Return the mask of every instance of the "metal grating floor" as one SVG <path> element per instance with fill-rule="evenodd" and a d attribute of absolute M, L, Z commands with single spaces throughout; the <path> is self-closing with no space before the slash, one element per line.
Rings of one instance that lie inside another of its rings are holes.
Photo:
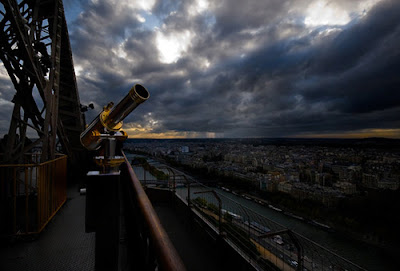
<path fill-rule="evenodd" d="M 30 270 L 34 271 L 59 270 L 59 271 L 68 270 L 94 270 L 95 244 L 95 233 L 85 233 L 85 196 L 80 195 L 77 188 L 68 190 L 68 199 L 64 205 L 47 226 L 37 239 L 33 241 L 17 242 L 9 246 L 0 248 L 0 271 L 14 271 Z"/>

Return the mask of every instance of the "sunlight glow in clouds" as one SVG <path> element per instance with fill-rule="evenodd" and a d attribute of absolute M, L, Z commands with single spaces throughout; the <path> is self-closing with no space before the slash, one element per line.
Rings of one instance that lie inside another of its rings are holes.
<path fill-rule="evenodd" d="M 313 3 L 308 7 L 305 20 L 305 24 L 309 26 L 332 25 L 343 25 L 347 24 L 350 20 L 349 14 L 344 10 L 343 10 L 332 2 L 324 1 L 319 0 Z"/>
<path fill-rule="evenodd" d="M 160 139 L 177 139 L 198 138 L 217 138 L 217 135 L 214 133 L 202 132 L 174 131 L 174 130 L 162 132 L 157 133 L 148 131 L 140 131 L 129 129 L 127 130 L 123 130 L 128 133 L 128 137 L 131 138 L 139 138 Z"/>
<path fill-rule="evenodd" d="M 197 0 L 194 5 L 189 10 L 189 14 L 192 16 L 199 14 L 205 11 L 209 8 L 209 2 L 206 0 Z"/>
<path fill-rule="evenodd" d="M 129 138 L 145 138 L 160 139 L 164 139 L 181 138 L 179 139 L 188 138 L 215 138 L 219 137 L 219 134 L 212 132 L 202 132 L 186 131 L 166 130 L 162 132 L 155 132 L 151 125 L 145 127 L 139 124 L 133 123 L 128 123 L 124 129 L 124 130 L 128 135 Z"/>
<path fill-rule="evenodd" d="M 156 1 L 154 0 L 138 0 L 134 1 L 130 0 L 125 0 L 120 2 L 124 3 L 120 6 L 125 6 L 125 5 L 133 9 L 141 9 L 147 11 L 151 11 Z"/>
<path fill-rule="evenodd" d="M 83 67 L 78 65 L 75 65 L 74 68 L 76 76 L 78 77 L 82 74 L 83 70 Z"/>
<path fill-rule="evenodd" d="M 190 31 L 186 30 L 179 33 L 165 34 L 160 31 L 157 32 L 156 37 L 156 45 L 159 52 L 160 57 L 159 61 L 165 64 L 170 64 L 178 61 L 182 54 L 186 51 L 190 44 L 193 35 Z"/>
<path fill-rule="evenodd" d="M 124 123 L 124 131 L 128 133 L 129 138 L 154 138 L 158 139 L 179 138 L 217 138 L 220 134 L 212 132 L 179 131 L 171 129 L 163 129 L 161 132 L 159 128 L 162 127 L 161 123 L 153 117 L 152 111 L 143 116 L 145 120 L 145 124 L 144 125 L 134 122 Z"/>
<path fill-rule="evenodd" d="M 135 17 L 137 17 L 138 21 L 142 23 L 146 22 L 146 19 L 142 16 L 139 14 Z"/>
<path fill-rule="evenodd" d="M 116 48 L 112 48 L 112 52 L 118 56 L 119 57 L 125 59 L 128 57 L 127 53 L 126 53 L 124 48 L 126 41 L 124 41 L 119 44 L 118 44 Z"/>
<path fill-rule="evenodd" d="M 211 63 L 210 62 L 207 58 L 202 58 L 200 61 L 201 68 L 203 69 L 207 69 L 209 68 Z"/>

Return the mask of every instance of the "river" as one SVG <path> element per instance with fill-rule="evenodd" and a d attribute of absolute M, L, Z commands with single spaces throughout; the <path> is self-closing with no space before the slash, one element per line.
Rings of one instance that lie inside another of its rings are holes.
<path fill-rule="evenodd" d="M 298 233 L 317 243 L 339 255 L 369 270 L 398 270 L 398 264 L 381 248 L 364 243 L 339 234 L 334 232 L 330 232 L 316 227 L 304 221 L 294 218 L 252 201 L 218 188 L 213 188 L 218 193 L 234 201 L 265 217 L 270 220 L 274 221 L 293 231 Z M 144 170 L 140 167 L 134 167 L 135 172 L 139 180 L 144 180 Z M 196 197 L 193 193 L 203 189 L 193 187 L 191 193 L 192 199 Z M 181 194 L 187 194 L 186 188 L 178 188 L 177 192 Z M 146 171 L 146 178 L 148 181 L 156 178 Z M 155 166 L 160 165 L 158 162 L 150 160 L 148 161 Z M 128 159 L 130 160 L 135 156 L 128 153 Z M 229 209 L 229 206 L 223 208 Z"/>

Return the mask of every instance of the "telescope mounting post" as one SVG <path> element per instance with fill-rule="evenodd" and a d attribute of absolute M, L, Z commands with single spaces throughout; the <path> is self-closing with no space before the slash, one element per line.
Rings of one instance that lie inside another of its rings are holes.
<path fill-rule="evenodd" d="M 95 162 L 101 169 L 101 171 L 89 171 L 87 175 L 86 188 L 86 204 L 85 227 L 86 232 L 96 232 L 95 266 L 96 270 L 107 270 L 118 271 L 118 265 L 119 232 L 120 196 L 120 189 L 119 185 L 121 181 L 119 167 L 124 161 L 123 156 L 118 156 L 119 150 L 118 142 L 122 142 L 127 138 L 127 134 L 121 129 L 124 119 L 140 104 L 149 98 L 149 92 L 142 85 L 136 84 L 131 89 L 127 95 L 113 108 L 114 103 L 109 103 L 103 110 L 88 126 L 81 134 L 80 139 L 83 146 L 89 150 L 97 150 L 99 155 L 94 157 Z"/>

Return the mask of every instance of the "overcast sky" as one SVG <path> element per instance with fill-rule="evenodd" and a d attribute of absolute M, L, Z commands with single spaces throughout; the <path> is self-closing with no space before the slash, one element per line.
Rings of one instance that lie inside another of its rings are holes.
<path fill-rule="evenodd" d="M 190 1 L 158 0 L 69 0 L 64 2 L 80 96 L 82 104 L 94 103 L 95 109 L 87 114 L 87 120 L 91 119 L 110 101 L 118 102 L 129 90 L 134 83 L 141 83 L 149 90 L 151 97 L 125 119 L 124 127 L 131 137 L 364 137 L 371 136 L 400 137 L 400 1 L 358 0 L 298 0 L 294 1 L 274 0 L 194 0 Z M 1 132 L 7 132 L 12 106 L 10 102 L 14 90 L 1 63 L 0 65 L 0 104 L 4 109 L 0 115 Z"/>

